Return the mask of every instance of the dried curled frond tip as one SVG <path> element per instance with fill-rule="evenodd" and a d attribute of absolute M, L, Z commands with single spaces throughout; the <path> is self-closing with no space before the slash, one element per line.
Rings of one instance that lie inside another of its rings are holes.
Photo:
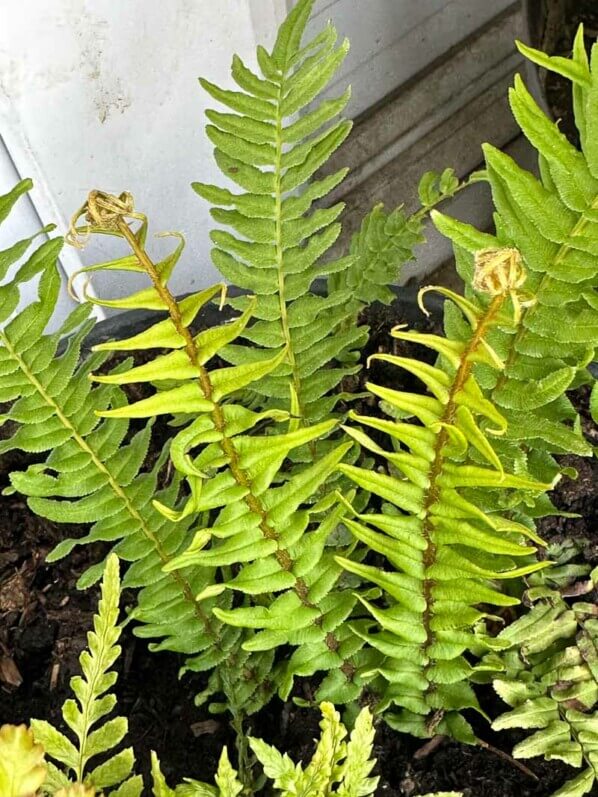
<path fill-rule="evenodd" d="M 521 254 L 517 248 L 489 248 L 478 251 L 475 255 L 475 269 L 473 279 L 473 286 L 476 291 L 487 293 L 491 296 L 496 296 L 519 289 L 525 283 L 526 275 Z"/>
<path fill-rule="evenodd" d="M 146 218 L 141 214 L 135 213 L 133 196 L 130 192 L 124 191 L 117 195 L 98 190 L 91 190 L 86 201 L 76 212 L 72 217 L 68 233 L 66 237 L 67 242 L 78 248 L 82 248 L 85 244 L 87 235 L 93 230 L 118 231 L 118 222 L 124 218 L 138 219 L 142 220 Z M 83 229 L 76 226 L 82 219 L 87 223 Z"/>

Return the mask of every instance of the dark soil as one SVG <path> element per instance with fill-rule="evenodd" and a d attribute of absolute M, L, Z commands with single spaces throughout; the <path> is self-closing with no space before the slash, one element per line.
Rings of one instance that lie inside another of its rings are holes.
<path fill-rule="evenodd" d="M 598 38 L 598 3 L 594 0 L 573 0 L 565 3 L 561 0 L 548 0 L 547 7 L 549 26 L 545 33 L 544 40 L 536 45 L 552 55 L 570 56 L 574 38 L 580 23 L 584 24 L 585 45 L 588 53 Z M 579 147 L 579 136 L 574 122 L 570 81 L 549 71 L 546 75 L 546 97 L 554 118 L 558 120 L 561 130 L 574 145 Z"/>
<path fill-rule="evenodd" d="M 98 547 L 89 546 L 54 565 L 45 564 L 46 555 L 65 535 L 76 536 L 84 530 L 61 527 L 32 515 L 20 495 L 0 496 L 0 724 L 28 722 L 32 717 L 48 719 L 61 728 L 60 706 L 69 695 L 69 678 L 78 672 L 78 656 L 84 647 L 97 601 L 97 588 L 81 593 L 74 586 L 79 575 L 104 552 Z M 150 750 L 157 751 L 170 784 L 180 783 L 184 776 L 211 781 L 224 743 L 234 755 L 234 739 L 225 717 L 211 716 L 205 708 L 194 708 L 193 698 L 203 685 L 199 677 L 177 678 L 182 659 L 173 653 L 152 654 L 127 626 L 123 635 L 118 684 L 119 713 L 128 717 L 130 730 L 127 742 L 135 748 L 140 768 L 147 775 Z M 393 732 L 381 721 L 376 740 L 377 773 L 381 776 L 378 794 L 394 797 L 412 797 L 434 791 L 459 790 L 467 797 L 548 797 L 570 777 L 572 771 L 559 762 L 530 761 L 529 766 L 539 780 L 523 775 L 513 764 L 486 750 L 445 741 L 426 755 L 421 755 L 422 742 Z M 583 514 L 579 520 L 552 519 L 543 523 L 543 534 L 555 540 L 566 532 L 584 540 L 583 557 L 594 564 L 598 561 L 596 461 L 567 458 L 567 464 L 577 468 L 581 476 L 576 482 L 565 478 L 555 492 L 555 501 L 560 508 Z M 318 729 L 318 713 L 276 700 L 249 721 L 249 731 L 287 751 L 296 760 L 309 758 Z M 379 310 L 369 320 L 373 328 L 367 355 L 389 347 L 389 328 L 406 320 L 394 311 Z M 476 730 L 486 742 L 507 753 L 519 737 L 512 733 L 494 734 L 485 723 L 477 723 Z M 29 461 L 19 454 L 7 455 L 0 465 L 0 490 L 7 485 L 9 471 L 26 467 Z M 583 414 L 585 432 L 596 443 L 598 434 L 587 413 L 588 392 L 582 389 L 574 397 Z M 479 692 L 484 709 L 493 716 L 505 709 L 489 686 Z M 383 365 L 378 363 L 372 376 L 378 383 L 388 378 Z M 157 441 L 162 440 L 167 428 L 156 428 Z M 418 327 L 430 329 L 432 322 L 420 321 Z M 133 595 L 124 595 L 125 604 L 133 602 Z M 396 387 L 397 372 L 393 368 L 392 381 Z M 309 689 L 309 684 L 298 684 L 298 690 Z"/>

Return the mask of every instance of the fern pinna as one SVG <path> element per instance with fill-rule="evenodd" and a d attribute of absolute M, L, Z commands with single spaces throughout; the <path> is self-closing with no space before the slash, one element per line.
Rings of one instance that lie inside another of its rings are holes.
<path fill-rule="evenodd" d="M 359 427 L 347 426 L 347 430 L 363 447 L 387 462 L 386 469 L 373 471 L 351 465 L 339 466 L 345 476 L 383 501 L 381 513 L 358 514 L 345 521 L 356 538 L 388 561 L 389 570 L 372 563 L 338 559 L 345 569 L 382 589 L 383 602 L 359 596 L 372 618 L 353 622 L 352 629 L 380 656 L 370 672 L 374 689 L 381 692 L 378 710 L 389 709 L 385 717 L 392 727 L 419 736 L 448 734 L 472 743 L 475 737 L 459 710 L 478 707 L 475 695 L 467 680 L 477 669 L 464 654 L 500 646 L 483 628 L 488 612 L 480 603 L 504 607 L 519 603 L 517 599 L 497 589 L 494 581 L 518 578 L 547 564 L 528 561 L 540 539 L 526 526 L 474 504 L 465 497 L 464 488 L 506 489 L 519 495 L 547 490 L 550 485 L 505 472 L 494 449 L 494 439 L 505 432 L 505 419 L 484 396 L 472 370 L 477 363 L 499 371 L 504 364 L 488 342 L 489 331 L 497 326 L 511 329 L 519 304 L 518 292 L 525 278 L 517 251 L 508 249 L 479 252 L 475 286 L 490 299 L 487 308 L 440 288 L 462 314 L 472 331 L 466 341 L 395 329 L 393 338 L 424 345 L 440 356 L 435 366 L 393 353 L 374 355 L 414 375 L 426 385 L 430 396 L 371 385 L 369 389 L 397 419 L 350 415 L 360 425 L 388 436 L 393 446 L 387 450 Z M 484 460 L 484 468 L 471 457 L 473 451 Z"/>
<path fill-rule="evenodd" d="M 344 511 L 326 491 L 313 500 L 353 444 L 337 441 L 313 464 L 280 477 L 281 468 L 291 451 L 333 431 L 334 419 L 298 429 L 291 418 L 288 432 L 259 435 L 254 427 L 263 421 L 289 419 L 288 413 L 274 409 L 256 412 L 234 402 L 234 394 L 275 368 L 284 355 L 284 350 L 257 365 L 251 363 L 208 370 L 207 362 L 225 345 L 245 329 L 252 305 L 233 322 L 194 335 L 189 326 L 199 306 L 222 290 L 220 285 L 178 302 L 167 288 L 169 273 L 153 264 L 144 246 L 147 224 L 143 216 L 134 212 L 131 196 L 116 197 L 93 191 L 81 214 L 86 215 L 85 233 L 113 234 L 125 238 L 133 254 L 108 264 L 106 268 L 143 270 L 151 279 L 152 287 L 120 300 L 90 299 L 98 304 L 166 310 L 169 317 L 132 338 L 96 345 L 100 351 L 133 351 L 141 349 L 170 349 L 141 365 L 93 377 L 98 382 L 111 385 L 155 382 L 158 388 L 150 397 L 99 413 L 108 419 L 149 418 L 164 414 L 182 416 L 184 422 L 170 444 L 170 455 L 177 473 L 184 475 L 189 494 L 183 507 L 178 510 L 157 499 L 152 508 L 185 531 L 191 518 L 194 533 L 162 568 L 174 579 L 187 572 L 203 574 L 197 605 L 213 626 L 227 625 L 225 647 L 207 646 L 186 662 L 186 669 L 206 670 L 222 663 L 222 679 L 230 668 L 230 655 L 235 644 L 234 664 L 253 674 L 247 687 L 268 683 L 266 690 L 243 695 L 245 712 L 258 708 L 276 684 L 283 697 L 289 694 L 295 676 L 338 667 L 324 682 L 321 695 L 347 700 L 359 694 L 359 681 L 353 678 L 356 668 L 349 660 L 360 647 L 350 630 L 341 626 L 357 601 L 350 589 L 334 589 L 342 571 L 334 557 L 335 549 L 324 550 Z M 169 606 L 158 589 L 141 592 L 138 611 L 147 624 L 137 631 L 142 636 L 162 636 L 164 628 L 186 618 L 175 601 Z M 297 648 L 277 680 L 269 676 L 275 649 L 285 644 Z M 134 219 L 142 221 L 136 233 L 130 226 Z M 240 593 L 241 600 L 232 606 L 233 593 Z"/>
<path fill-rule="evenodd" d="M 496 730 L 515 728 L 529 730 L 531 734 L 514 746 L 513 755 L 520 760 L 542 755 L 547 759 L 558 759 L 583 771 L 566 782 L 552 797 L 578 797 L 591 793 L 598 779 L 598 621 L 596 604 L 579 600 L 569 605 L 560 592 L 545 586 L 536 586 L 528 590 L 527 597 L 532 606 L 530 611 L 501 632 L 500 637 L 509 647 L 500 655 L 504 662 L 504 672 L 493 682 L 495 690 L 512 709 L 492 722 Z M 594 589 L 598 573 L 594 570 L 588 583 L 574 586 L 569 593 L 579 595 Z"/>
<path fill-rule="evenodd" d="M 523 132 L 539 154 L 540 180 L 517 164 L 507 155 L 486 144 L 486 169 L 497 212 L 495 236 L 479 232 L 471 226 L 436 213 L 433 217 L 437 227 L 454 241 L 458 269 L 470 287 L 474 253 L 480 249 L 504 246 L 519 249 L 529 274 L 525 289 L 528 296 L 515 336 L 496 328 L 489 339 L 506 363 L 500 374 L 482 366 L 475 371 L 481 385 L 508 420 L 508 430 L 499 448 L 503 460 L 548 480 L 559 470 L 551 455 L 569 452 L 589 456 L 593 450 L 582 434 L 579 419 L 565 392 L 592 379 L 587 367 L 593 358 L 598 337 L 598 296 L 596 291 L 598 266 L 598 143 L 595 108 L 598 89 L 598 46 L 594 46 L 589 65 L 581 28 L 576 36 L 572 58 L 550 57 L 520 44 L 522 53 L 540 65 L 572 80 L 575 118 L 581 141 L 581 152 L 568 142 L 555 123 L 548 119 L 517 76 L 510 92 L 511 108 Z M 458 335 L 460 322 L 454 315 L 446 319 L 453 335 Z M 544 503 L 534 514 L 550 510 Z"/>

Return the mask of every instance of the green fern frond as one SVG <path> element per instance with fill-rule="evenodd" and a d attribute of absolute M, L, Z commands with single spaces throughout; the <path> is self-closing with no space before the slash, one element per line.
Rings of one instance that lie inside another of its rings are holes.
<path fill-rule="evenodd" d="M 598 779 L 598 623 L 595 604 L 579 602 L 569 606 L 560 593 L 544 587 L 534 587 L 527 593 L 533 604 L 531 610 L 502 632 L 499 637 L 510 646 L 502 655 L 506 672 L 494 681 L 494 687 L 502 699 L 511 706 L 511 710 L 494 721 L 494 729 L 521 728 L 534 731 L 514 747 L 513 754 L 516 759 L 543 756 L 548 760 L 558 759 L 583 771 L 555 793 L 554 797 L 572 797 L 590 793 Z"/>
<path fill-rule="evenodd" d="M 390 287 L 396 280 L 399 270 L 398 264 L 404 264 L 413 258 L 413 246 L 423 242 L 421 217 L 417 215 L 408 217 L 401 206 L 389 213 L 385 213 L 382 205 L 376 205 L 364 219 L 359 230 L 352 238 L 349 253 L 352 260 L 346 269 L 330 276 L 328 283 L 328 292 L 332 295 L 340 291 L 348 291 L 356 311 L 376 300 L 388 305 L 396 297 Z"/>
<path fill-rule="evenodd" d="M 598 149 L 593 131 L 598 83 L 597 46 L 589 66 L 581 29 L 576 38 L 572 59 L 552 58 L 519 44 L 523 54 L 572 80 L 576 121 L 583 147 L 579 152 L 539 107 L 518 75 L 510 92 L 511 109 L 523 132 L 538 153 L 541 179 L 520 167 L 512 158 L 487 144 L 484 148 L 487 174 L 496 208 L 496 236 L 478 232 L 471 226 L 438 214 L 433 215 L 437 228 L 454 241 L 458 268 L 467 285 L 471 285 L 473 255 L 480 250 L 515 246 L 520 252 L 527 268 L 526 299 L 516 331 L 495 329 L 490 341 L 506 362 L 501 374 L 480 367 L 476 372 L 481 385 L 508 419 L 508 431 L 500 451 L 506 462 L 518 460 L 533 473 L 549 476 L 559 468 L 546 454 L 574 453 L 588 456 L 592 448 L 583 436 L 576 412 L 565 392 L 592 378 L 586 367 L 593 360 L 598 332 L 597 276 L 598 272 Z M 448 315 L 447 322 L 451 335 L 459 335 L 459 320 Z"/>
<path fill-rule="evenodd" d="M 327 417 L 338 398 L 328 395 L 353 368 L 335 365 L 363 343 L 367 332 L 353 324 L 342 325 L 352 315 L 350 290 L 346 287 L 320 297 L 309 292 L 314 279 L 343 271 L 351 259 L 322 262 L 322 258 L 339 236 L 342 202 L 327 208 L 317 205 L 344 179 L 346 168 L 317 180 L 312 177 L 347 137 L 352 123 L 339 117 L 350 98 L 349 90 L 336 99 L 317 102 L 319 96 L 341 64 L 348 50 L 347 39 L 337 46 L 337 33 L 331 24 L 304 47 L 300 45 L 314 0 L 300 0 L 282 25 L 272 52 L 258 47 L 259 77 L 248 70 L 237 55 L 233 58 L 232 75 L 240 91 L 225 91 L 206 80 L 200 81 L 206 92 L 235 113 L 206 112 L 210 123 L 205 131 L 215 146 L 215 160 L 224 174 L 242 188 L 241 194 L 199 183 L 192 184 L 197 193 L 216 207 L 211 211 L 215 220 L 233 231 L 216 230 L 212 233 L 214 262 L 225 278 L 256 295 L 255 323 L 245 330 L 244 339 L 266 349 L 257 355 L 251 347 L 232 344 L 224 353 L 232 364 L 254 362 L 286 348 L 285 362 L 272 374 L 251 385 L 268 405 L 288 408 L 291 394 L 302 418 L 313 422 Z M 242 297 L 230 303 L 245 310 L 248 300 Z"/>
<path fill-rule="evenodd" d="M 112 543 L 112 550 L 129 564 L 123 586 L 140 589 L 136 632 L 141 636 L 159 637 L 156 647 L 194 655 L 208 650 L 214 659 L 225 658 L 238 642 L 239 631 L 224 629 L 209 610 L 218 599 L 223 606 L 231 605 L 227 597 L 209 596 L 200 604 L 195 597 L 214 584 L 215 574 L 205 568 L 165 574 L 161 568 L 186 547 L 186 534 L 192 518 L 175 521 L 159 512 L 154 504 L 178 507 L 181 479 L 177 473 L 166 486 L 157 486 L 169 452 L 166 448 L 149 471 L 143 468 L 151 437 L 151 422 L 133 434 L 126 418 L 98 418 L 98 413 L 112 408 L 116 416 L 124 414 L 127 399 L 116 384 L 93 386 L 87 375 L 104 362 L 107 355 L 100 353 L 81 361 L 81 345 L 91 326 L 88 306 L 79 306 L 54 334 L 43 332 L 55 309 L 61 278 L 55 262 L 63 242 L 59 239 L 43 243 L 2 287 L 4 302 L 0 307 L 0 320 L 6 323 L 0 332 L 0 400 L 11 403 L 2 418 L 15 424 L 0 446 L 0 453 L 16 449 L 37 454 L 48 452 L 45 462 L 11 474 L 12 487 L 25 495 L 33 512 L 56 522 L 90 524 L 90 531 L 81 538 L 64 540 L 48 557 L 51 562 L 66 555 L 77 545 L 103 540 Z M 38 299 L 8 321 L 19 300 L 19 284 L 39 275 Z M 91 584 L 102 574 L 104 562 L 87 570 L 78 583 L 82 588 Z M 183 309 L 187 316 L 195 315 L 205 298 L 190 297 Z M 0 199 L 0 207 L 5 214 L 20 194 L 17 190 Z M 213 692 L 223 688 L 216 672 L 209 683 Z"/>
<path fill-rule="evenodd" d="M 496 254 L 490 271 L 486 262 L 477 277 L 493 295 L 486 308 L 444 289 L 438 289 L 454 303 L 471 329 L 467 341 L 394 329 L 393 337 L 425 345 L 439 356 L 436 365 L 389 354 L 374 355 L 416 376 L 427 388 L 428 396 L 369 385 L 369 390 L 404 417 L 398 421 L 350 414 L 351 419 L 390 438 L 390 449 L 381 446 L 358 426 L 346 429 L 365 449 L 388 462 L 386 469 L 372 470 L 341 464 L 340 470 L 360 487 L 382 500 L 382 513 L 357 514 L 345 522 L 357 540 L 386 559 L 389 569 L 340 558 L 343 568 L 378 587 L 385 598 L 381 601 L 359 596 L 372 618 L 352 622 L 353 630 L 379 655 L 369 674 L 381 696 L 377 710 L 391 709 L 384 718 L 396 729 L 423 737 L 442 733 L 473 743 L 475 736 L 459 712 L 467 707 L 481 710 L 468 680 L 477 669 L 463 654 L 502 646 L 484 631 L 484 619 L 490 615 L 479 604 L 509 606 L 519 601 L 497 589 L 496 581 L 518 578 L 547 565 L 529 560 L 535 549 L 528 541 L 543 544 L 533 531 L 501 514 L 488 514 L 465 497 L 466 489 L 507 490 L 520 496 L 544 491 L 552 486 L 505 472 L 494 449 L 496 436 L 505 432 L 506 422 L 492 403 L 485 399 L 473 370 L 477 363 L 493 369 L 501 368 L 501 361 L 488 342 L 491 329 L 511 324 L 508 299 L 521 284 L 522 272 L 510 252 Z M 484 459 L 483 467 L 472 455 Z"/>
<path fill-rule="evenodd" d="M 75 782 L 99 789 L 114 788 L 111 794 L 140 796 L 142 787 L 142 779 L 131 774 L 135 761 L 132 747 L 114 753 L 128 731 L 128 721 L 122 717 L 105 718 L 112 712 L 116 704 L 116 697 L 111 692 L 118 675 L 111 669 L 122 651 L 118 643 L 121 631 L 118 621 L 120 592 L 119 566 L 117 555 L 111 554 L 108 558 L 102 583 L 98 611 L 94 618 L 94 630 L 88 633 L 88 648 L 80 656 L 82 675 L 71 679 L 70 686 L 76 698 L 67 700 L 62 707 L 63 720 L 74 736 L 74 742 L 44 720 L 31 720 L 31 728 L 35 739 L 43 748 L 46 754 L 60 764 L 66 781 L 61 784 L 66 790 L 70 788 L 66 773 L 70 773 Z M 89 761 L 98 756 L 104 757 L 102 763 L 90 769 Z M 58 775 L 53 767 L 54 779 Z M 59 774 L 57 781 L 63 781 Z"/>
<path fill-rule="evenodd" d="M 376 301 L 389 305 L 396 296 L 390 287 L 396 283 L 403 265 L 413 259 L 415 246 L 424 242 L 423 221 L 433 208 L 460 191 L 478 178 L 475 173 L 465 183 L 460 183 L 452 168 L 447 168 L 441 173 L 431 171 L 424 173 L 419 184 L 420 209 L 408 217 L 402 205 L 389 213 L 385 212 L 382 204 L 377 205 L 364 217 L 359 230 L 352 236 L 349 253 L 349 262 L 346 268 L 328 277 L 328 294 L 333 295 L 340 291 L 349 291 L 353 313 L 347 317 L 345 324 L 353 324 L 364 307 Z"/>

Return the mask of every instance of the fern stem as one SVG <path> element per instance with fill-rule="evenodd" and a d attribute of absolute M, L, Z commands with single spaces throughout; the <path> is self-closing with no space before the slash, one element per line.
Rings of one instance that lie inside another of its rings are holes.
<path fill-rule="evenodd" d="M 482 748 L 487 750 L 518 769 L 529 778 L 538 782 L 539 780 L 538 776 L 530 769 L 522 763 L 511 756 L 502 750 L 477 737 L 476 742 Z"/>
<path fill-rule="evenodd" d="M 292 371 L 292 384 L 296 395 L 301 422 L 305 423 L 304 412 L 301 395 L 301 382 L 293 349 L 285 295 L 284 253 L 282 237 L 282 202 L 283 198 L 282 185 L 282 125 L 283 121 L 280 110 L 283 98 L 284 73 L 279 84 L 276 103 L 275 142 L 275 164 L 274 168 L 275 182 L 274 190 L 275 204 L 275 251 L 278 286 L 278 295 L 282 333 L 287 349 L 288 361 Z M 315 445 L 312 440 L 309 445 L 313 459 L 315 456 Z"/>
<path fill-rule="evenodd" d="M 99 472 L 104 475 L 110 487 L 122 502 L 127 511 L 145 535 L 152 543 L 163 564 L 168 563 L 171 558 L 164 549 L 160 541 L 147 524 L 117 480 L 106 465 L 72 423 L 52 396 L 48 393 L 24 360 L 14 348 L 4 333 L 0 333 L 0 339 L 23 373 L 65 428 L 69 430 L 71 437 L 81 450 L 85 452 Z M 192 603 L 196 615 L 208 633 L 216 640 L 216 636 L 209 619 L 195 600 L 192 589 L 186 579 L 181 575 L 180 571 L 174 571 L 171 575 L 182 591 L 186 601 Z"/>

